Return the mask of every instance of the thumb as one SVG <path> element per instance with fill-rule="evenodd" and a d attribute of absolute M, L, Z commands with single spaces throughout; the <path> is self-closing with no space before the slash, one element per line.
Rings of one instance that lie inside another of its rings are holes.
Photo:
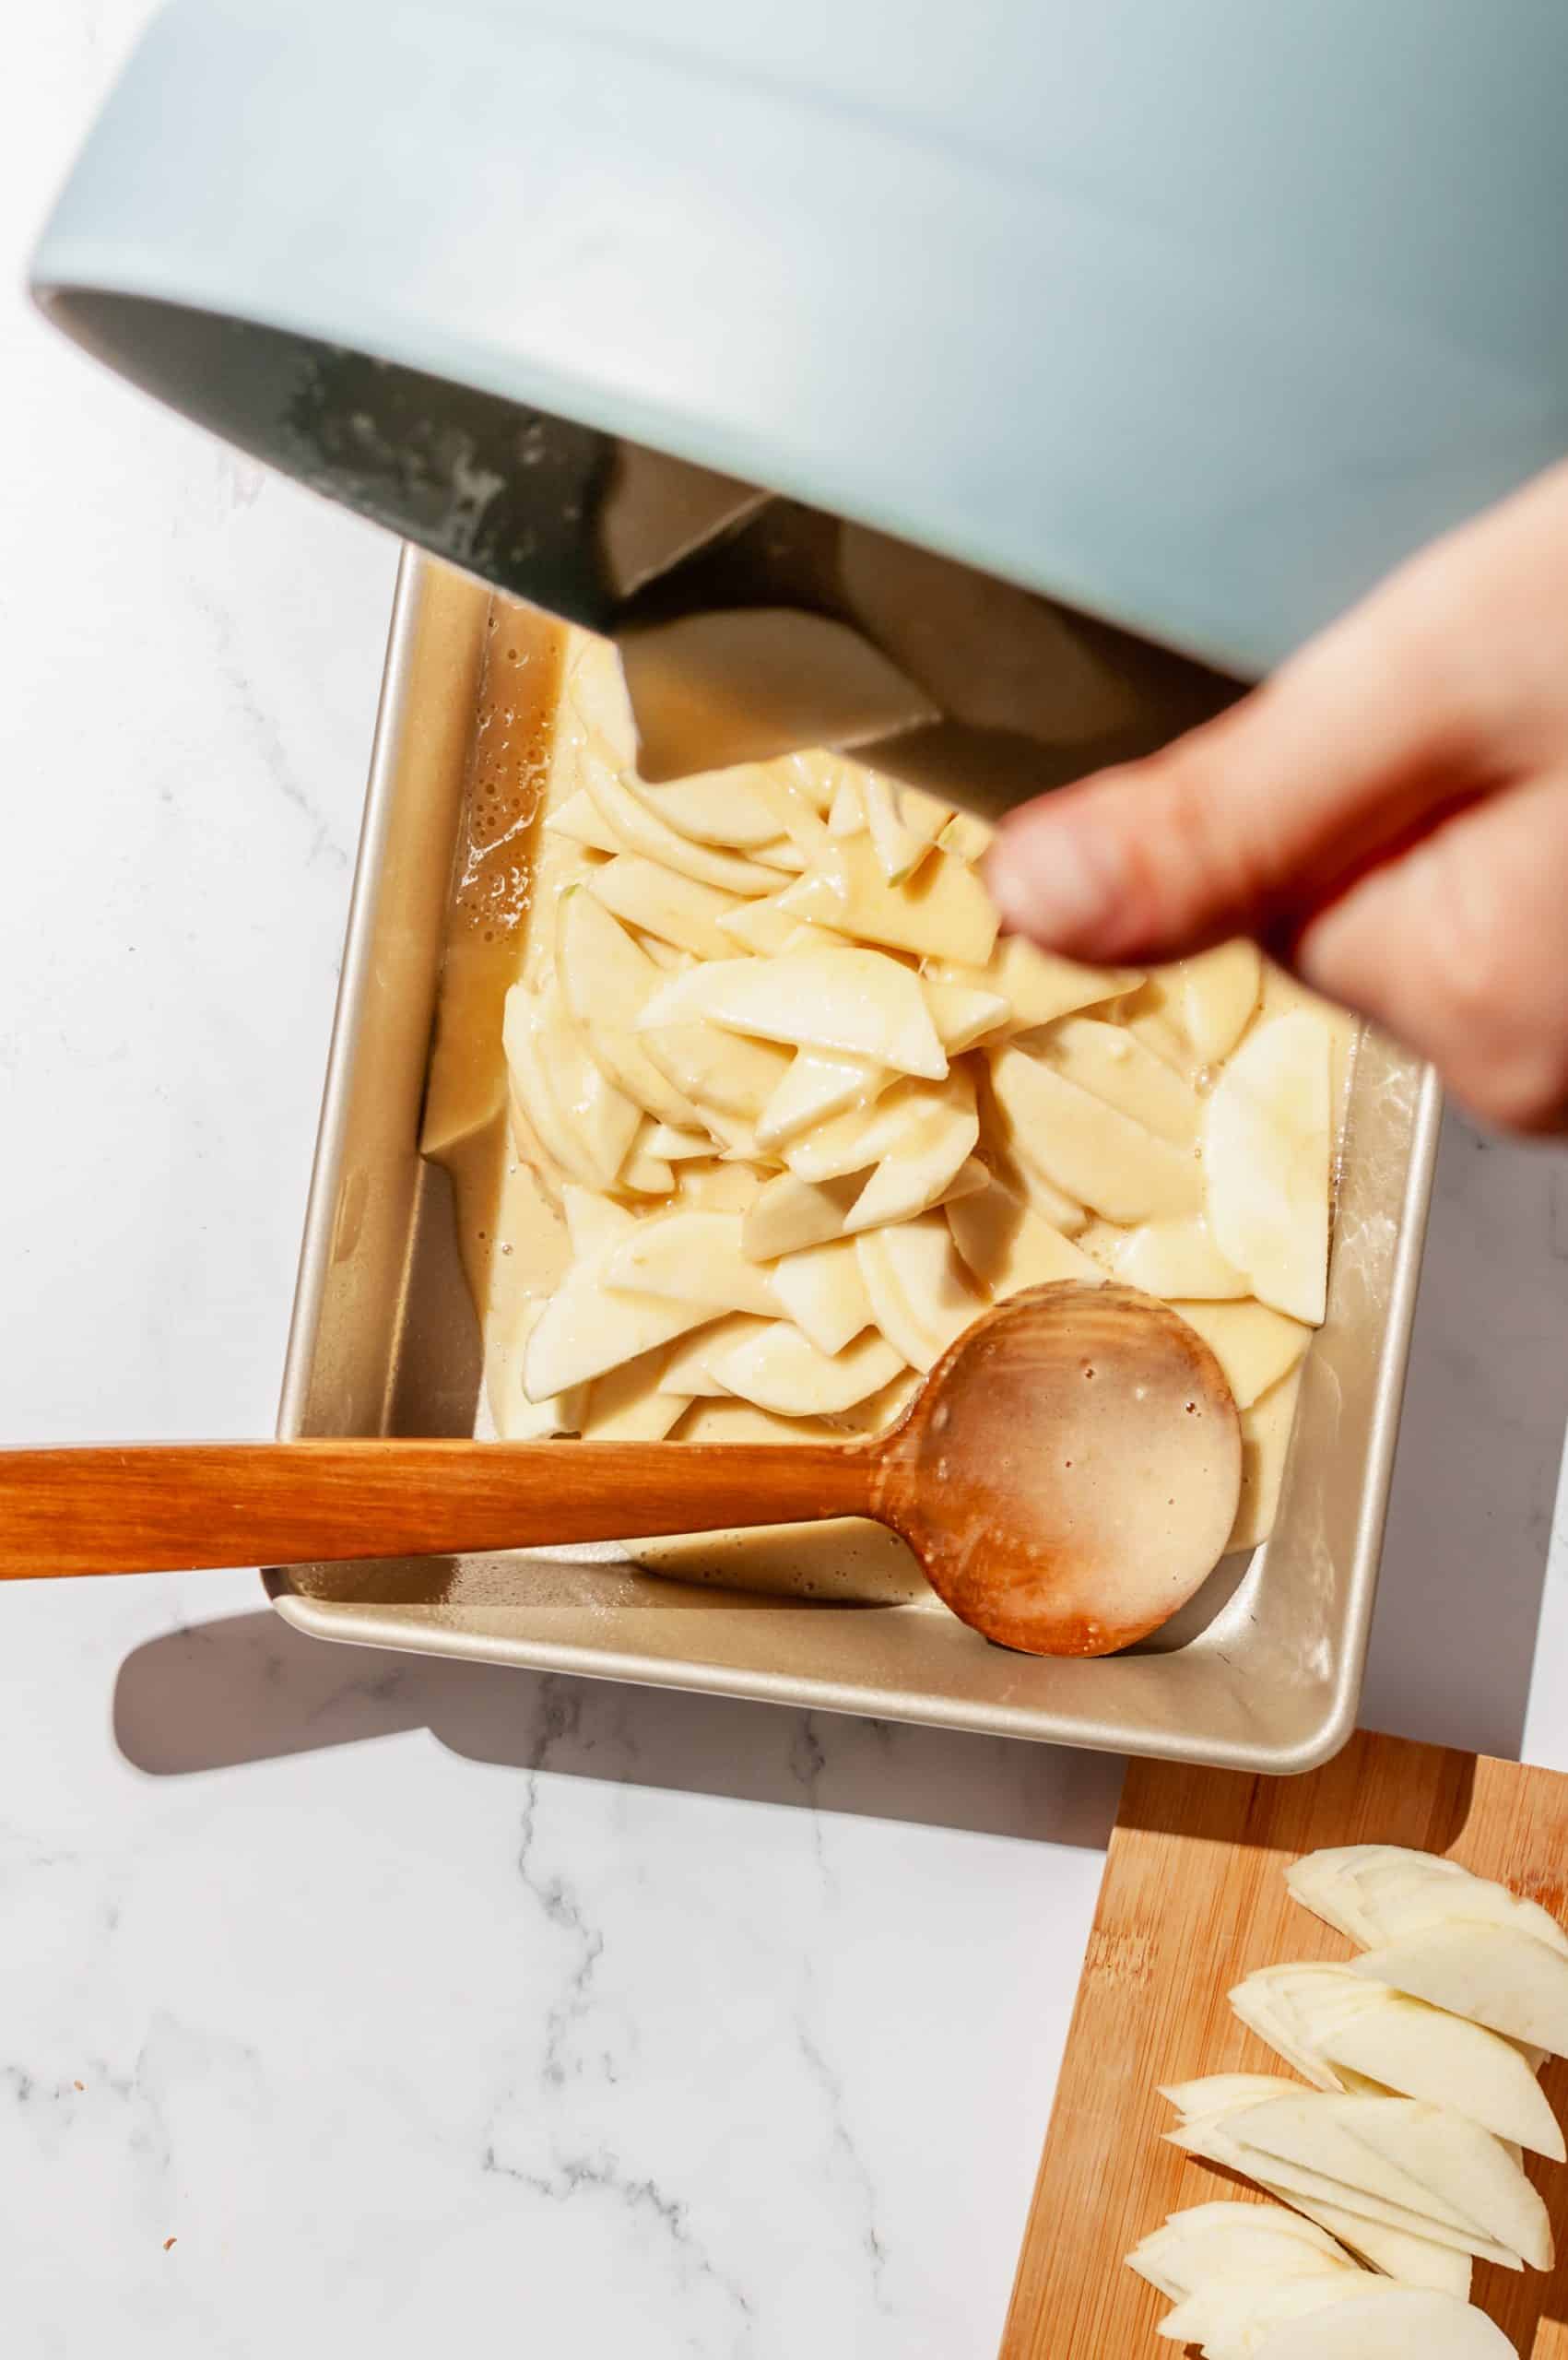
<path fill-rule="evenodd" d="M 1420 827 L 1428 813 L 1472 792 L 1480 764 L 1451 651 L 1453 600 L 1434 550 L 1413 564 L 1229 711 L 1152 756 L 1050 794 L 1011 814 L 999 830 L 989 856 L 986 879 L 1008 926 L 1064 952 L 1101 962 L 1175 957 L 1237 932 L 1264 932 L 1311 909 L 1372 860 Z"/>

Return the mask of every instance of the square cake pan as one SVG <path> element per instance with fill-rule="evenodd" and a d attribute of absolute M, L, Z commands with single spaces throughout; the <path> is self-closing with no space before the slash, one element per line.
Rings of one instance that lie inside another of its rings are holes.
<path fill-rule="evenodd" d="M 624 1561 L 501 1555 L 273 1567 L 263 1576 L 277 1609 L 299 1629 L 326 1638 L 1279 1774 L 1308 1770 L 1335 1752 L 1353 1729 L 1361 1689 L 1438 1130 L 1440 1094 L 1431 1072 L 1370 1033 L 1357 1052 L 1337 1214 L 1328 1317 L 1308 1357 L 1274 1536 L 1254 1553 L 1227 1559 L 1185 1614 L 1137 1651 L 1097 1661 L 1034 1659 L 990 1647 L 936 1603 L 873 1605 L 728 1590 L 651 1575 Z M 478 1331 L 460 1270 L 449 1182 L 417 1149 L 452 866 L 483 670 L 490 594 L 464 576 L 410 552 L 400 572 L 280 1412 L 283 1437 L 471 1433 L 479 1383 Z"/>

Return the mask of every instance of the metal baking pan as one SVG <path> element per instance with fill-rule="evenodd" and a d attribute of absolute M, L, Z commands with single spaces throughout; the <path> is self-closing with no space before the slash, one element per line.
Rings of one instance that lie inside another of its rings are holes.
<path fill-rule="evenodd" d="M 1274 1534 L 1248 1558 L 1230 1557 L 1183 1617 L 1138 1651 L 1090 1662 L 1029 1658 L 989 1647 L 932 1600 L 885 1606 L 728 1589 L 646 1573 L 625 1560 L 491 1556 L 274 1567 L 264 1576 L 277 1609 L 299 1628 L 322 1637 L 1274 1773 L 1303 1772 L 1335 1752 L 1355 1725 L 1437 1139 L 1440 1093 L 1427 1070 L 1371 1034 L 1357 1051 L 1337 1214 L 1328 1317 L 1308 1357 Z M 280 1412 L 284 1437 L 471 1433 L 479 1379 L 478 1331 L 460 1269 L 448 1180 L 417 1149 L 453 861 L 483 675 L 490 594 L 466 577 L 410 552 L 400 572 Z"/>

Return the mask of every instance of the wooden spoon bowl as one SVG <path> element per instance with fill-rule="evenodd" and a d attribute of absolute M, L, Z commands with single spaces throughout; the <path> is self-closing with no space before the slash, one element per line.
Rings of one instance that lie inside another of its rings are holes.
<path fill-rule="evenodd" d="M 1035 1654 L 1103 1655 L 1145 1635 L 1185 1604 L 1220 1559 L 1234 1521 L 1241 1479 L 1241 1428 L 1232 1391 L 1207 1343 L 1167 1306 L 1123 1286 L 1086 1287 L 1069 1281 L 1009 1299 L 963 1332 L 932 1371 L 900 1427 L 879 1443 L 888 1493 L 878 1515 L 911 1543 L 937 1594 L 959 1617 L 1000 1645 Z"/>
<path fill-rule="evenodd" d="M 1144 1636 L 1191 1598 L 1224 1550 L 1239 1498 L 1242 1440 L 1234 1400 L 1208 1346 L 1166 1305 L 1121 1286 L 1068 1282 L 1028 1291 L 990 1310 L 950 1346 L 894 1429 L 857 1445 L 503 1444 L 406 1439 L 0 1451 L 0 1579 L 467 1552 L 867 1515 L 902 1535 L 954 1614 L 999 1645 L 1036 1654 L 1103 1655 Z"/>

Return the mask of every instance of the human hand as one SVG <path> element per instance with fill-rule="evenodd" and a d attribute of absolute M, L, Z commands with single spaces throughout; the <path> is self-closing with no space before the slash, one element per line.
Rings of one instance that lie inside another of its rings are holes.
<path fill-rule="evenodd" d="M 1044 796 L 1009 816 L 991 850 L 988 881 L 1009 926 L 1058 951 L 1105 963 L 1175 958 L 1236 932 L 1253 932 L 1315 989 L 1357 1008 L 1435 1064 L 1456 1095 L 1486 1120 L 1527 1132 L 1568 1127 L 1568 464 L 1418 555 L 1236 706 L 1154 755 Z"/>

